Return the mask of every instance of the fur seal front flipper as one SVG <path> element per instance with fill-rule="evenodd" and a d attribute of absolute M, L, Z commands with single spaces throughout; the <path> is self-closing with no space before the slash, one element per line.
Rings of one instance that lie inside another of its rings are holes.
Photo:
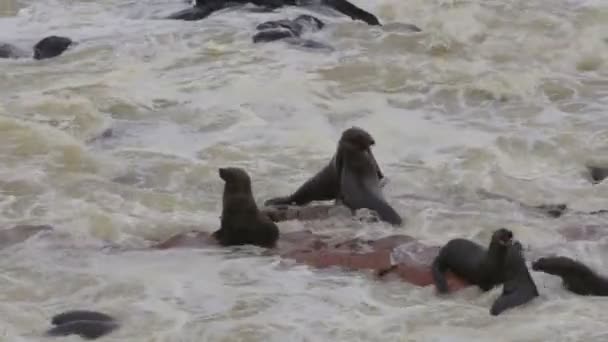
<path fill-rule="evenodd" d="M 515 242 L 508 250 L 505 262 L 504 271 L 504 282 L 502 294 L 493 304 L 490 311 L 491 315 L 498 315 L 508 309 L 527 303 L 539 295 L 537 288 L 533 280 L 528 271 L 522 251 L 522 247 L 519 242 Z"/>
<path fill-rule="evenodd" d="M 119 323 L 112 317 L 106 314 L 98 312 L 85 310 L 75 310 L 59 314 L 53 317 L 51 323 L 56 326 L 47 331 L 47 336 L 66 336 L 74 334 L 78 335 L 86 339 L 95 339 L 105 335 L 119 328 Z"/>
<path fill-rule="evenodd" d="M 313 177 L 309 179 L 290 196 L 273 198 L 265 201 L 264 206 L 281 205 L 305 205 L 313 201 L 319 201 L 334 200 L 338 198 L 340 187 L 340 176 L 338 171 L 341 167 L 340 144 L 338 141 L 337 151 L 327 165 Z M 351 137 L 360 136 L 359 140 L 364 141 L 367 145 L 367 149 L 376 168 L 379 180 L 385 178 L 376 161 L 370 148 L 376 143 L 369 133 L 362 129 L 357 127 L 351 127 L 343 132 L 340 141 L 344 139 L 351 139 Z"/>
<path fill-rule="evenodd" d="M 537 260 L 532 264 L 532 269 L 536 271 L 541 271 L 545 273 L 561 277 L 562 279 L 564 288 L 576 294 L 583 295 L 608 296 L 608 279 L 599 275 L 584 264 L 564 256 L 559 256 L 555 257 L 544 257 Z"/>
<path fill-rule="evenodd" d="M 275 223 L 266 215 L 260 212 L 253 197 L 250 178 L 246 171 L 240 168 L 219 168 L 219 175 L 225 182 L 223 197 L 223 204 L 220 229 L 214 232 L 212 236 L 223 246 L 245 245 L 249 244 L 269 248 L 274 248 L 279 236 L 279 230 Z"/>
<path fill-rule="evenodd" d="M 451 240 L 444 246 L 440 250 L 432 265 L 432 271 L 434 282 L 439 293 L 447 293 L 448 287 L 444 274 L 449 270 L 458 276 L 486 291 L 503 282 L 504 277 L 502 273 L 508 249 L 512 243 L 513 235 L 511 231 L 501 228 L 493 233 L 488 250 L 474 242 L 464 239 L 455 239 Z"/>

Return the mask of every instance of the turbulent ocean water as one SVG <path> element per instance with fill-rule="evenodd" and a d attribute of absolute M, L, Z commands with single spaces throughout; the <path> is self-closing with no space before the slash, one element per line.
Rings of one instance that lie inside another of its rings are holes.
<path fill-rule="evenodd" d="M 289 193 L 328 162 L 343 129 L 356 125 L 369 131 L 377 141 L 373 151 L 389 181 L 384 190 L 387 199 L 408 222 L 402 227 L 335 218 L 322 221 L 279 223 L 283 231 L 306 229 L 346 237 L 377 237 L 404 232 L 436 246 L 458 236 L 486 244 L 492 231 L 507 226 L 526 247 L 528 257 L 555 252 L 576 257 L 608 275 L 608 240 L 565 243 L 556 231 L 567 226 L 607 225 L 608 217 L 570 214 L 556 220 L 505 200 L 483 198 L 478 189 L 507 196 L 527 204 L 564 203 L 581 212 L 608 208 L 608 183 L 592 185 L 585 175 L 585 163 L 608 163 L 608 5 L 607 1 L 523 0 L 466 1 L 462 0 L 357 0 L 353 2 L 377 15 L 384 27 L 372 27 L 320 8 L 284 8 L 269 14 L 227 9 L 196 23 L 158 19 L 189 5 L 180 0 L 43 0 L 5 0 L 0 3 L 0 40 L 27 49 L 48 34 L 67 35 L 79 43 L 59 58 L 44 60 L 0 60 L 0 228 L 23 224 L 50 224 L 56 229 L 0 251 L 0 340 L 5 341 L 41 341 L 51 315 L 72 308 L 97 309 L 120 317 L 124 326 L 103 340 L 118 341 L 602 341 L 608 340 L 608 302 L 601 298 L 575 296 L 563 289 L 558 278 L 531 271 L 542 295 L 529 304 L 492 318 L 487 311 L 501 288 L 482 294 L 474 287 L 440 299 L 431 287 L 419 288 L 402 282 L 377 282 L 369 274 L 313 269 L 263 255 L 256 248 L 112 252 L 103 246 L 139 247 L 193 229 L 212 231 L 218 228 L 223 184 L 216 169 L 236 165 L 251 173 L 256 201 Z M 307 37 L 334 46 L 334 52 L 301 50 L 282 43 L 252 44 L 255 26 L 263 21 L 293 17 L 311 13 L 326 22 L 326 28 Z M 411 33 L 404 24 L 415 24 L 424 31 Z M 111 137 L 100 137 L 111 128 Z"/>

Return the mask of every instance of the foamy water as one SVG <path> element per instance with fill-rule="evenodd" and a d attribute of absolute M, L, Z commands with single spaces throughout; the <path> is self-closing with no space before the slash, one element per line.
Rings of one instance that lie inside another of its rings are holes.
<path fill-rule="evenodd" d="M 565 244 L 555 230 L 571 225 L 606 224 L 606 218 L 571 214 L 554 220 L 506 201 L 482 199 L 475 191 L 481 188 L 531 204 L 562 203 L 586 211 L 608 208 L 608 183 L 592 186 L 584 176 L 585 162 L 608 162 L 608 5 L 605 1 L 525 0 L 481 1 L 359 0 L 354 3 L 378 15 L 385 27 L 372 27 L 326 10 L 287 7 L 270 14 L 227 9 L 196 23 L 155 19 L 189 6 L 180 0 L 112 1 L 25 1 L 0 4 L 0 40 L 27 49 L 46 34 L 67 35 L 80 43 L 61 57 L 44 61 L 0 60 L 0 227 L 21 224 L 51 224 L 57 229 L 0 251 L 0 328 L 2 341 L 40 341 L 51 315 L 66 309 L 85 308 L 109 312 L 124 321 L 122 328 L 103 339 L 111 341 L 607 341 L 608 303 L 605 299 L 577 297 L 563 290 L 557 277 L 531 272 L 542 295 L 529 304 L 494 318 L 487 311 L 501 289 L 482 294 L 473 287 L 445 298 L 436 297 L 432 288 L 419 288 L 399 282 L 377 282 L 368 275 L 331 270 L 319 271 L 261 254 L 254 247 L 231 251 L 211 249 L 116 253 L 103 248 L 110 243 L 138 247 L 193 228 L 213 231 L 218 227 L 223 183 L 217 174 L 217 167 L 238 166 L 250 172 L 257 201 L 288 193 L 323 166 L 331 156 L 342 130 L 356 124 L 376 137 L 375 155 L 390 181 L 384 190 L 388 199 L 408 223 L 401 228 L 336 219 L 319 222 L 281 222 L 281 230 L 311 229 L 336 235 L 377 237 L 397 233 L 408 233 L 430 244 L 441 244 L 454 237 L 467 237 L 485 244 L 494 229 L 511 228 L 533 256 L 554 252 L 577 257 L 608 275 L 606 240 Z M 325 20 L 327 27 L 307 37 L 334 46 L 335 52 L 304 51 L 279 43 L 255 45 L 250 41 L 256 25 L 266 20 L 292 18 L 305 12 Z M 423 33 L 408 32 L 404 23 L 419 25 Z M 111 127 L 113 137 L 94 140 Z"/>

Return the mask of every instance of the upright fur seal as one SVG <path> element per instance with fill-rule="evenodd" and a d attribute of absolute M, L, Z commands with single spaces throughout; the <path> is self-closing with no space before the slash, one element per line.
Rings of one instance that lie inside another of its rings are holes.
<path fill-rule="evenodd" d="M 599 275 L 584 264 L 564 256 L 559 256 L 555 257 L 544 257 L 537 260 L 532 264 L 532 269 L 536 271 L 541 271 L 545 273 L 558 276 L 562 278 L 564 288 L 574 293 L 581 295 L 608 296 L 608 279 Z"/>
<path fill-rule="evenodd" d="M 341 151 L 340 147 L 343 142 L 347 140 L 355 140 L 365 145 L 373 162 L 376 166 L 378 178 L 383 180 L 384 176 L 371 152 L 371 147 L 376 143 L 371 135 L 363 129 L 356 127 L 351 127 L 343 132 L 337 148 L 336 152 L 328 164 L 314 176 L 308 180 L 291 195 L 283 197 L 277 197 L 265 201 L 264 205 L 268 206 L 273 205 L 287 205 L 291 204 L 298 205 L 305 205 L 313 201 L 335 200 L 339 197 L 340 187 L 339 171 L 341 166 Z"/>
<path fill-rule="evenodd" d="M 70 38 L 58 36 L 48 36 L 36 43 L 33 48 L 33 58 L 37 60 L 52 58 L 60 55 L 68 49 L 73 43 L 73 42 Z M 0 58 L 19 58 L 30 57 L 27 54 L 11 44 L 0 44 Z"/>
<path fill-rule="evenodd" d="M 531 276 L 525 263 L 525 259 L 523 255 L 521 243 L 515 242 L 508 250 L 503 271 L 504 277 L 504 282 L 502 294 L 493 304 L 490 311 L 491 315 L 498 315 L 508 309 L 527 303 L 539 295 L 537 288 Z"/>
<path fill-rule="evenodd" d="M 367 135 L 362 135 L 357 131 L 350 131 L 343 135 L 339 148 L 338 157 L 336 161 L 338 170 L 339 186 L 339 200 L 350 209 L 354 210 L 365 208 L 375 211 L 381 220 L 388 222 L 395 225 L 402 225 L 402 220 L 398 213 L 386 202 L 380 184 L 377 165 L 369 150 L 369 140 Z"/>
<path fill-rule="evenodd" d="M 508 250 L 512 242 L 513 236 L 512 231 L 502 228 L 493 233 L 488 250 L 472 241 L 460 238 L 451 240 L 444 246 L 441 249 L 438 255 L 433 262 L 432 267 L 433 277 L 438 293 L 447 293 L 448 287 L 444 275 L 445 272 L 449 270 L 458 276 L 486 291 L 491 289 L 504 281 L 503 269 Z"/>
<path fill-rule="evenodd" d="M 220 228 L 211 235 L 223 246 L 244 245 L 249 244 L 269 248 L 275 247 L 279 234 L 278 226 L 268 217 L 259 211 L 252 194 L 251 181 L 249 176 L 246 171 L 240 168 L 229 167 L 231 168 L 219 168 L 219 175 L 225 182 L 223 197 L 223 205 Z"/>
<path fill-rule="evenodd" d="M 55 326 L 47 331 L 47 336 L 66 336 L 74 334 L 78 335 L 83 338 L 92 340 L 105 335 L 113 331 L 119 327 L 119 323 L 112 317 L 106 314 L 94 311 L 82 310 L 74 310 L 59 314 L 53 317 L 51 323 Z"/>

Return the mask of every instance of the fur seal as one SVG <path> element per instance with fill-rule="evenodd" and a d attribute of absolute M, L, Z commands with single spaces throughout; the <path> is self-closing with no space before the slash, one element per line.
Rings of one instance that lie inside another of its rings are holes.
<path fill-rule="evenodd" d="M 36 43 L 33 47 L 33 58 L 37 60 L 41 60 L 55 57 L 60 55 L 75 43 L 70 38 L 58 36 L 48 36 Z M 20 58 L 29 57 L 29 55 L 11 44 L 0 44 L 0 58 Z"/>
<path fill-rule="evenodd" d="M 366 208 L 375 211 L 381 220 L 388 222 L 394 225 L 402 225 L 402 219 L 399 215 L 387 202 L 383 195 L 378 174 L 378 169 L 375 160 L 369 151 L 369 143 L 368 136 L 357 134 L 352 135 L 346 134 L 345 138 L 341 140 L 338 156 L 336 162 L 338 171 L 339 185 L 339 200 L 345 205 L 352 210 L 356 210 Z"/>
<path fill-rule="evenodd" d="M 357 127 L 351 127 L 343 132 L 334 155 L 328 164 L 321 170 L 297 189 L 293 194 L 283 197 L 276 197 L 265 201 L 264 206 L 285 205 L 305 205 L 313 201 L 319 201 L 334 200 L 338 198 L 340 189 L 339 168 L 342 166 L 338 164 L 341 159 L 340 152 L 341 154 L 340 145 L 346 140 L 353 140 L 357 139 L 367 145 L 367 149 L 371 158 L 376 166 L 378 178 L 383 180 L 384 176 L 371 152 L 371 147 L 376 143 L 369 133 L 362 129 Z"/>
<path fill-rule="evenodd" d="M 48 330 L 46 336 L 66 336 L 74 334 L 86 339 L 95 339 L 110 333 L 119 327 L 119 323 L 112 317 L 106 314 L 98 312 L 85 310 L 72 310 L 56 315 L 52 318 L 51 323 L 54 327 Z"/>
<path fill-rule="evenodd" d="M 440 250 L 432 265 L 432 273 L 438 293 L 447 293 L 448 287 L 444 275 L 446 271 L 450 270 L 467 281 L 477 286 L 484 291 L 488 291 L 497 285 L 503 282 L 504 278 L 503 273 L 503 269 L 508 250 L 512 243 L 513 237 L 512 231 L 502 228 L 493 233 L 490 244 L 487 250 L 483 247 L 469 240 L 460 238 L 451 240 L 444 246 Z"/>
<path fill-rule="evenodd" d="M 597 184 L 601 183 L 604 179 L 608 178 L 608 167 L 604 167 L 591 165 L 586 165 L 587 170 L 591 179 L 592 183 Z"/>
<path fill-rule="evenodd" d="M 230 167 L 229 168 L 219 168 L 219 175 L 225 182 L 223 197 L 223 204 L 220 229 L 213 233 L 212 237 L 216 239 L 220 245 L 225 246 L 242 245 L 249 244 L 269 248 L 275 247 L 279 234 L 278 226 L 268 217 L 259 211 L 252 194 L 251 181 L 249 176 L 246 171 L 240 168 Z"/>
<path fill-rule="evenodd" d="M 564 256 L 559 256 L 555 257 L 544 257 L 537 260 L 532 264 L 532 269 L 538 271 L 557 276 L 562 278 L 564 288 L 574 293 L 581 295 L 608 296 L 608 279 L 599 275 L 584 264 Z"/>
<path fill-rule="evenodd" d="M 188 20 L 189 21 L 204 19 L 214 12 L 225 8 L 249 4 L 249 3 L 264 9 L 267 11 L 286 6 L 300 6 L 299 2 L 295 0 L 235 0 L 231 1 L 217 0 L 197 0 L 192 8 L 186 9 L 172 14 L 166 17 L 166 19 Z M 322 0 L 320 5 L 328 6 L 349 17 L 354 20 L 360 20 L 370 25 L 381 25 L 376 16 L 364 10 L 345 0 Z"/>
<path fill-rule="evenodd" d="M 325 25 L 322 21 L 315 17 L 310 15 L 301 15 L 292 20 L 287 19 L 272 21 L 268 21 L 258 25 L 255 30 L 259 31 L 252 37 L 253 43 L 270 42 L 280 40 L 293 45 L 309 48 L 324 49 L 333 50 L 333 48 L 325 44 L 311 40 L 301 38 L 301 34 L 306 31 L 315 32 L 322 29 Z"/>
<path fill-rule="evenodd" d="M 504 271 L 504 282 L 501 296 L 495 300 L 490 310 L 490 315 L 499 315 L 504 311 L 517 306 L 522 305 L 530 301 L 539 295 L 537 288 L 527 268 L 522 251 L 522 244 L 516 241 L 508 250 L 505 262 Z"/>
<path fill-rule="evenodd" d="M 52 231 L 53 227 L 49 225 L 17 225 L 17 226 L 7 229 L 0 230 L 0 248 L 11 246 L 25 241 L 31 237 L 41 232 L 48 231 Z"/>

